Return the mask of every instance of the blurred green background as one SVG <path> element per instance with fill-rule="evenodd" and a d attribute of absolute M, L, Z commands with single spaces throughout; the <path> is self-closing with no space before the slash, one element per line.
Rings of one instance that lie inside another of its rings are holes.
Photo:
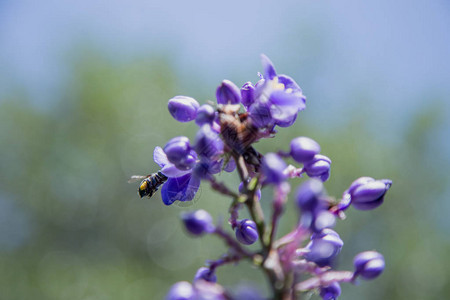
<path fill-rule="evenodd" d="M 196 124 L 179 124 L 171 118 L 166 107 L 167 99 L 180 94 L 192 96 L 202 103 L 214 99 L 215 87 L 226 77 L 240 86 L 248 80 L 257 81 L 260 53 L 266 53 L 274 62 L 278 72 L 293 76 L 307 94 L 307 108 L 293 127 L 281 129 L 275 139 L 260 142 L 256 147 L 262 153 L 288 148 L 289 140 L 303 134 L 321 143 L 323 153 L 332 159 L 332 175 L 326 186 L 329 194 L 338 197 L 357 177 L 391 178 L 394 183 L 383 206 L 371 212 L 349 210 L 347 220 L 338 222 L 337 229 L 345 244 L 339 259 L 339 269 L 350 269 L 353 256 L 361 251 L 375 249 L 385 256 L 387 267 L 385 273 L 373 282 L 363 282 L 358 286 L 343 285 L 342 299 L 446 299 L 450 297 L 449 176 L 449 68 L 450 38 L 445 34 L 450 18 L 448 2 L 436 1 L 423 8 L 419 1 L 361 3 L 349 0 L 346 7 L 326 1 L 290 1 L 277 5 L 268 2 L 186 3 L 171 1 L 165 4 L 149 2 L 65 2 L 45 1 L 39 6 L 30 1 L 0 1 L 0 279 L 0 299 L 162 299 L 171 285 L 180 280 L 190 280 L 205 260 L 218 258 L 224 251 L 222 242 L 213 237 L 191 238 L 182 231 L 178 216 L 183 211 L 202 208 L 208 210 L 216 220 L 226 220 L 229 200 L 213 193 L 205 183 L 191 206 L 164 206 L 159 195 L 141 201 L 136 194 L 137 184 L 127 184 L 128 176 L 158 171 L 151 155 L 155 146 L 163 146 L 172 136 L 183 135 L 194 138 Z M 237 266 L 226 266 L 218 270 L 219 282 L 230 289 L 247 282 L 266 292 L 265 277 L 245 261 Z M 295 225 L 298 215 L 290 200 L 279 233 L 286 233 Z M 219 174 L 220 180 L 237 189 L 238 181 L 236 174 Z M 269 189 L 262 197 L 263 208 L 268 212 L 271 193 Z M 301 180 L 291 182 L 295 187 Z"/>

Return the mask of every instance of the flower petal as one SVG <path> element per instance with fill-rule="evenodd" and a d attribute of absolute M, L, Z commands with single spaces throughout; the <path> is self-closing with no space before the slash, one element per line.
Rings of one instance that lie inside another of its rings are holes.
<path fill-rule="evenodd" d="M 302 93 L 302 90 L 298 84 L 289 76 L 282 74 L 283 75 L 278 75 L 278 81 L 284 85 L 286 90 L 292 89 L 291 90 L 294 92 L 298 92 Z"/>
<path fill-rule="evenodd" d="M 189 173 L 180 177 L 173 178 L 169 178 L 162 188 L 161 191 L 162 200 L 165 205 L 170 205 L 176 201 L 191 201 L 194 197 L 199 188 L 200 182 L 199 178 Z"/>
<path fill-rule="evenodd" d="M 158 147 L 155 147 L 153 154 L 153 158 L 156 163 L 162 168 L 166 165 L 170 163 L 165 153 L 161 147 L 157 146 Z"/>
<path fill-rule="evenodd" d="M 267 56 L 263 54 L 261 54 L 261 60 L 264 70 L 264 78 L 267 79 L 271 80 L 272 79 L 277 75 L 273 64 Z"/>

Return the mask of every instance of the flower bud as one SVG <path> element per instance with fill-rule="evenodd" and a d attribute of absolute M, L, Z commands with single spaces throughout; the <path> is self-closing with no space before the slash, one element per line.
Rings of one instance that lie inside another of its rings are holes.
<path fill-rule="evenodd" d="M 207 211 L 203 210 L 199 210 L 191 212 L 183 213 L 181 217 L 187 231 L 191 234 L 197 236 L 203 235 L 205 233 L 211 233 L 214 229 L 212 222 L 212 217 Z"/>
<path fill-rule="evenodd" d="M 353 263 L 355 268 L 354 276 L 360 276 L 364 279 L 372 279 L 378 277 L 383 271 L 385 267 L 385 263 L 384 258 L 381 254 L 375 251 L 366 251 L 359 254 L 355 256 Z"/>
<path fill-rule="evenodd" d="M 244 219 L 240 221 L 239 221 L 235 230 L 235 234 L 238 241 L 243 244 L 249 245 L 254 243 L 258 238 L 258 233 L 256 225 L 254 221 L 248 219 Z"/>
<path fill-rule="evenodd" d="M 199 280 L 194 282 L 195 290 L 196 294 L 195 296 L 195 300 L 226 300 L 230 298 L 225 296 L 227 295 L 226 294 L 224 288 L 220 285 L 216 283 L 203 280 Z"/>
<path fill-rule="evenodd" d="M 165 300 L 194 300 L 195 298 L 195 293 L 194 289 L 190 283 L 185 281 L 184 281 L 176 283 L 172 286 L 169 292 L 166 296 Z"/>
<path fill-rule="evenodd" d="M 305 259 L 312 262 L 316 263 L 319 267 L 330 266 L 336 257 L 340 252 L 343 246 L 343 242 L 340 238 L 338 234 L 334 231 L 330 229 L 324 229 L 323 231 L 317 234 L 313 235 L 314 237 L 310 243 L 305 247 L 310 250 L 305 255 Z"/>
<path fill-rule="evenodd" d="M 319 144 L 313 140 L 307 137 L 297 137 L 291 141 L 290 146 L 291 150 L 290 153 L 294 160 L 300 163 L 306 163 L 313 159 L 316 154 L 319 154 L 321 149 Z"/>
<path fill-rule="evenodd" d="M 211 282 L 217 282 L 217 277 L 211 269 L 204 267 L 202 267 L 198 269 L 196 273 L 193 281 L 201 280 L 205 280 Z"/>
<path fill-rule="evenodd" d="M 313 215 L 313 220 L 310 226 L 310 228 L 313 232 L 317 232 L 322 230 L 328 228 L 334 227 L 336 222 L 336 216 L 332 213 L 327 210 L 322 210 L 320 211 L 315 213 L 314 217 Z"/>
<path fill-rule="evenodd" d="M 380 180 L 376 180 L 370 177 L 361 177 L 353 182 L 349 188 L 348 193 L 350 194 L 351 200 L 352 205 L 357 209 L 362 210 L 368 210 L 373 209 L 379 206 L 383 203 L 385 194 L 389 189 L 392 184 L 392 181 L 386 179 Z"/>
<path fill-rule="evenodd" d="M 327 157 L 323 155 L 319 154 L 315 155 L 313 159 L 304 164 L 304 169 L 308 176 L 314 178 L 318 178 L 324 182 L 329 178 L 330 174 L 331 160 Z"/>
<path fill-rule="evenodd" d="M 296 198 L 296 202 L 302 211 L 302 212 L 307 211 L 312 211 L 316 210 L 319 206 L 322 207 L 324 206 L 321 199 L 325 196 L 325 190 L 322 182 L 316 179 L 310 179 L 302 184 L 297 191 Z"/>
<path fill-rule="evenodd" d="M 241 103 L 241 94 L 239 88 L 232 82 L 228 80 L 223 80 L 220 86 L 217 88 L 216 92 L 216 96 L 218 104 L 237 104 Z"/>
<path fill-rule="evenodd" d="M 321 287 L 320 290 L 320 296 L 321 296 L 323 300 L 335 300 L 340 296 L 341 292 L 341 288 L 338 282 L 334 282 L 329 285 L 324 287 Z"/>
<path fill-rule="evenodd" d="M 255 92 L 255 88 L 252 84 L 251 82 L 247 82 L 242 86 L 241 91 L 242 104 L 246 107 L 249 107 L 254 101 Z"/>
<path fill-rule="evenodd" d="M 196 118 L 197 111 L 200 105 L 196 100 L 190 97 L 184 96 L 176 96 L 168 101 L 168 108 L 170 113 L 174 119 L 180 122 L 188 122 Z"/>
<path fill-rule="evenodd" d="M 196 135 L 195 144 L 194 148 L 198 155 L 210 159 L 212 159 L 221 154 L 223 150 L 223 143 L 221 139 L 218 134 L 213 130 L 209 124 L 204 124 L 199 130 Z"/>
<path fill-rule="evenodd" d="M 279 184 L 287 179 L 287 175 L 283 172 L 287 167 L 286 163 L 275 153 L 269 153 L 264 156 L 262 163 L 262 173 L 265 175 L 266 179 L 265 179 L 267 183 Z"/>
<path fill-rule="evenodd" d="M 231 157 L 228 161 L 224 166 L 224 171 L 229 172 L 233 172 L 236 168 L 236 164 L 234 159 L 232 158 Z"/>
<path fill-rule="evenodd" d="M 175 165 L 178 169 L 182 170 L 186 170 L 191 169 L 194 165 L 197 157 L 195 152 L 191 150 L 190 142 L 188 138 L 183 136 L 179 136 L 171 139 L 164 147 L 164 151 L 167 156 L 168 160 Z"/>
<path fill-rule="evenodd" d="M 210 105 L 208 104 L 203 104 L 197 111 L 197 115 L 195 121 L 196 124 L 200 126 L 207 123 L 208 124 L 212 124 L 216 116 L 216 112 L 214 108 Z"/>

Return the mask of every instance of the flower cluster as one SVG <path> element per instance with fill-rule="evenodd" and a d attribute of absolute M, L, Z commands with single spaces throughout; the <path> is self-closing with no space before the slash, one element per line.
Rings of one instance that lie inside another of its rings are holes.
<path fill-rule="evenodd" d="M 228 250 L 218 259 L 209 261 L 197 271 L 192 282 L 179 282 L 172 286 L 166 300 L 225 299 L 264 299 L 259 293 L 251 289 L 243 289 L 239 293 L 228 291 L 217 283 L 216 269 L 223 265 L 248 259 L 265 272 L 273 293 L 270 299 L 294 299 L 303 292 L 315 291 L 324 299 L 337 299 L 341 293 L 340 283 L 345 282 L 354 283 L 358 278 L 373 279 L 384 271 L 384 257 L 375 251 L 361 252 L 354 258 L 354 271 L 337 271 L 333 269 L 334 263 L 344 244 L 338 233 L 332 229 L 338 220 L 345 217 L 344 212 L 351 206 L 358 210 L 371 210 L 381 205 L 392 182 L 386 179 L 377 180 L 370 177 L 362 177 L 352 182 L 339 201 L 327 195 L 323 183 L 330 177 L 331 159 L 321 153 L 321 146 L 313 139 L 302 136 L 292 139 L 289 149 L 262 154 L 254 148 L 254 144 L 262 139 L 275 137 L 278 127 L 288 127 L 294 124 L 299 113 L 305 109 L 306 99 L 300 87 L 291 77 L 277 73 L 272 63 L 266 56 L 262 55 L 263 73 L 255 84 L 248 82 L 239 88 L 229 80 L 224 80 L 216 90 L 217 103 L 200 104 L 192 97 L 176 96 L 168 101 L 169 113 L 179 122 L 195 122 L 199 128 L 193 140 L 183 136 L 174 137 L 162 148 L 157 146 L 154 151 L 154 160 L 161 168 L 158 180 L 148 180 L 144 187 L 151 190 L 150 196 L 162 185 L 161 193 L 163 204 L 170 205 L 176 201 L 193 201 L 201 182 L 209 183 L 212 189 L 231 198 L 228 222 L 234 234 L 230 233 L 222 224 L 214 224 L 211 215 L 203 210 L 184 212 L 181 217 L 186 231 L 193 236 L 215 235 L 224 241 Z M 295 182 L 306 175 L 310 178 L 303 181 L 292 195 L 298 210 L 299 219 L 292 231 L 277 239 L 277 226 L 291 191 L 291 182 Z M 237 191 L 218 181 L 215 175 L 222 171 L 238 173 L 241 183 Z M 268 186 L 273 186 L 272 210 L 270 218 L 266 218 L 261 207 L 261 190 Z M 261 250 L 251 251 L 246 247 L 260 240 Z M 249 211 L 250 219 L 239 219 L 240 211 L 245 208 Z"/>

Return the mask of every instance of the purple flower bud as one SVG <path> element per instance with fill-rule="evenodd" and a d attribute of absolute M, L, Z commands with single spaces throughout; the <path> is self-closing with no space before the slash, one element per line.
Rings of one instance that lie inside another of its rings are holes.
<path fill-rule="evenodd" d="M 193 235 L 198 236 L 202 235 L 205 233 L 211 233 L 214 229 L 212 222 L 212 217 L 207 211 L 203 210 L 199 210 L 191 212 L 183 213 L 181 217 L 187 231 Z"/>
<path fill-rule="evenodd" d="M 195 152 L 191 148 L 190 143 L 188 138 L 183 136 L 179 136 L 171 139 L 164 147 L 164 151 L 167 156 L 168 160 L 175 165 L 178 169 L 183 170 L 187 170 L 191 169 L 194 165 L 196 161 L 197 156 Z"/>
<path fill-rule="evenodd" d="M 243 183 L 242 181 L 239 185 L 239 188 L 238 189 L 240 194 L 244 193 L 244 188 Z M 261 189 L 257 189 L 255 192 L 256 197 L 257 195 L 258 200 L 262 199 L 261 198 Z"/>
<path fill-rule="evenodd" d="M 258 233 L 256 225 L 254 221 L 248 219 L 244 219 L 240 221 L 239 221 L 235 230 L 235 234 L 238 241 L 243 244 L 249 245 L 254 243 L 258 238 Z"/>
<path fill-rule="evenodd" d="M 291 141 L 290 146 L 291 149 L 290 152 L 291 155 L 294 160 L 300 163 L 306 163 L 312 160 L 316 154 L 319 154 L 321 149 L 319 144 L 315 141 L 307 137 L 297 137 Z"/>
<path fill-rule="evenodd" d="M 334 231 L 330 229 L 327 229 L 315 235 L 313 240 L 305 247 L 310 250 L 304 257 L 309 261 L 315 262 L 319 267 L 330 266 L 336 257 L 340 252 L 343 246 L 343 242 L 340 238 L 338 234 Z"/>
<path fill-rule="evenodd" d="M 326 228 L 330 228 L 335 226 L 336 220 L 336 216 L 332 213 L 327 210 L 322 210 L 318 212 L 313 216 L 313 221 L 310 226 L 310 228 L 313 232 L 317 232 L 322 230 Z"/>
<path fill-rule="evenodd" d="M 190 283 L 188 282 L 183 281 L 177 283 L 172 286 L 169 292 L 166 296 L 165 300 L 194 300 L 195 298 L 195 293 L 194 289 Z"/>
<path fill-rule="evenodd" d="M 303 212 L 307 211 L 311 211 L 311 212 L 315 210 L 319 207 L 325 207 L 321 200 L 325 195 L 325 190 L 322 182 L 316 179 L 310 179 L 302 184 L 297 190 L 296 201 L 297 204 Z"/>
<path fill-rule="evenodd" d="M 232 82 L 228 80 L 223 80 L 221 85 L 217 88 L 216 93 L 217 102 L 220 104 L 237 104 L 241 103 L 241 94 L 239 88 Z"/>
<path fill-rule="evenodd" d="M 252 84 L 251 82 L 247 82 L 242 86 L 241 91 L 242 104 L 246 107 L 248 107 L 254 102 L 255 92 L 255 88 Z"/>
<path fill-rule="evenodd" d="M 216 283 L 203 280 L 199 280 L 194 283 L 196 293 L 195 298 L 195 300 L 224 300 L 229 299 L 229 298 L 225 296 L 225 291 L 223 287 Z"/>
<path fill-rule="evenodd" d="M 207 123 L 208 124 L 212 124 L 212 123 L 215 119 L 216 115 L 216 111 L 215 110 L 212 106 L 208 104 L 203 104 L 197 111 L 197 115 L 195 121 L 196 124 L 200 126 Z"/>
<path fill-rule="evenodd" d="M 383 203 L 385 194 L 388 191 L 392 184 L 392 181 L 386 179 L 380 180 L 376 180 L 370 177 L 361 177 L 353 182 L 349 188 L 348 193 L 350 194 L 351 200 L 352 205 L 357 209 L 362 210 L 368 210 L 373 209 L 379 206 Z"/>
<path fill-rule="evenodd" d="M 329 178 L 330 174 L 331 160 L 327 157 L 323 155 L 317 154 L 316 154 L 313 159 L 304 164 L 304 169 L 309 177 L 314 178 L 319 178 L 324 182 Z"/>
<path fill-rule="evenodd" d="M 168 107 L 169 111 L 173 118 L 180 122 L 188 122 L 196 118 L 197 111 L 200 105 L 196 100 L 190 97 L 182 96 L 176 96 L 168 101 Z"/>
<path fill-rule="evenodd" d="M 355 256 L 353 263 L 355 268 L 355 277 L 360 276 L 364 279 L 372 279 L 378 277 L 383 271 L 385 267 L 385 263 L 384 258 L 381 254 L 375 251 L 366 251 L 359 254 Z"/>
<path fill-rule="evenodd" d="M 337 300 L 341 293 L 341 288 L 338 282 L 334 282 L 329 285 L 330 286 L 321 287 L 320 290 L 320 296 L 321 296 L 323 300 Z"/>
<path fill-rule="evenodd" d="M 217 282 L 217 277 L 211 269 L 204 267 L 202 267 L 198 269 L 196 273 L 193 281 L 201 280 L 205 280 L 211 282 Z"/>
<path fill-rule="evenodd" d="M 223 150 L 223 143 L 219 136 L 217 132 L 213 131 L 209 124 L 204 124 L 199 130 L 196 135 L 195 144 L 194 148 L 198 155 L 210 159 L 212 159 L 221 154 Z"/>
<path fill-rule="evenodd" d="M 262 161 L 262 172 L 266 177 L 265 181 L 268 183 L 279 184 L 287 179 L 287 175 L 283 172 L 287 167 L 286 163 L 275 153 L 267 153 L 264 157 Z"/>

